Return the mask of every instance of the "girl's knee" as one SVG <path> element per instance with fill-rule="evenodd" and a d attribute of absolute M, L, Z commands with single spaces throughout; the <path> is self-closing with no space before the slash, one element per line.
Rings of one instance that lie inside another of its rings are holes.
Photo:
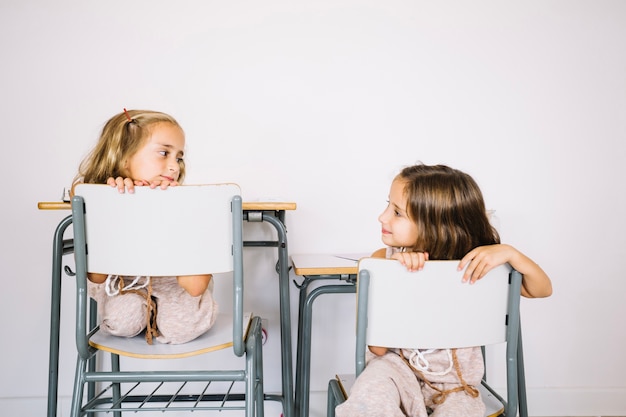
<path fill-rule="evenodd" d="M 209 330 L 210 325 L 201 325 L 197 324 L 193 326 L 181 326 L 180 323 L 170 323 L 161 321 L 158 325 L 159 335 L 156 339 L 161 343 L 179 344 L 186 343 L 195 339 Z"/>
<path fill-rule="evenodd" d="M 205 294 L 203 300 L 191 302 L 180 302 L 184 300 L 173 300 L 162 298 L 157 301 L 158 310 L 157 319 L 157 326 L 161 335 L 156 339 L 161 343 L 172 343 L 176 344 L 185 343 L 198 337 L 208 331 L 213 325 L 217 316 L 217 306 L 209 295 Z"/>
<path fill-rule="evenodd" d="M 336 407 L 335 412 L 337 417 L 378 417 L 382 416 L 389 417 L 406 417 L 399 405 L 391 401 L 387 398 L 380 398 L 376 399 L 370 398 L 360 398 L 350 397 L 348 400 Z"/>
<path fill-rule="evenodd" d="M 129 337 L 135 336 L 145 329 L 147 317 L 147 308 L 145 299 L 137 294 L 124 294 L 108 297 L 98 305 L 101 319 L 100 328 L 104 331 L 113 335 Z"/>
<path fill-rule="evenodd" d="M 100 325 L 101 330 L 106 332 L 115 336 L 132 337 L 137 335 L 143 331 L 146 326 L 145 317 L 142 321 L 132 320 L 112 320 L 107 318 L 103 319 Z"/>

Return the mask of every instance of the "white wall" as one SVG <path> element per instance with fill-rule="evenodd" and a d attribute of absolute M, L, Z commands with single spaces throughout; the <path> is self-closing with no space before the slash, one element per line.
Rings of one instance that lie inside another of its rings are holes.
<path fill-rule="evenodd" d="M 489 208 L 496 210 L 503 240 L 520 248 L 544 267 L 554 280 L 554 295 L 549 299 L 523 301 L 523 322 L 531 415 L 626 415 L 626 337 L 624 331 L 626 281 L 621 270 L 626 244 L 623 164 L 626 159 L 626 3 L 621 1 L 453 1 L 439 2 L 394 0 L 244 1 L 109 1 L 105 2 L 4 0 L 0 4 L 0 111 L 5 185 L 1 220 L 3 289 L 0 293 L 0 329 L 3 341 L 0 362 L 0 404 L 25 416 L 45 413 L 52 231 L 66 213 L 37 211 L 37 201 L 58 199 L 75 174 L 78 163 L 95 142 L 105 120 L 125 107 L 164 110 L 179 119 L 187 134 L 189 182 L 240 182 L 246 200 L 274 198 L 298 202 L 298 210 L 287 215 L 291 253 L 362 252 L 380 248 L 377 214 L 384 208 L 390 179 L 403 166 L 417 162 L 444 163 L 469 172 L 481 185 Z M 336 322 L 337 314 L 351 315 L 351 296 L 320 298 L 315 310 L 313 390 L 324 390 L 329 376 L 352 369 L 352 321 Z M 275 253 L 261 249 L 247 250 L 248 271 L 263 294 L 251 302 L 269 319 L 270 335 L 266 357 L 268 387 L 278 388 Z M 70 394 L 74 362 L 71 338 L 71 307 L 65 308 L 61 395 Z M 247 233 L 271 234 L 271 229 L 248 227 Z M 71 303 L 71 285 L 66 285 L 65 301 Z"/>

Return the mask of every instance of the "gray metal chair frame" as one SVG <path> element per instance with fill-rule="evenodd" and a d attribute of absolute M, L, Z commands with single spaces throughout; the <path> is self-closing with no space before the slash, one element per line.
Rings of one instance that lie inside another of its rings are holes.
<path fill-rule="evenodd" d="M 486 372 L 481 385 L 502 404 L 503 410 L 499 415 L 507 417 L 515 417 L 519 409 L 519 417 L 528 416 L 520 321 L 520 314 L 519 310 L 522 276 L 518 271 L 511 269 L 509 275 L 509 285 L 507 306 L 506 346 L 506 369 L 507 399 L 504 398 L 487 383 Z M 366 340 L 367 328 L 367 317 L 370 282 L 370 272 L 359 264 L 357 299 L 357 328 L 355 364 L 356 368 L 355 376 L 359 375 L 365 367 L 365 355 L 367 348 Z M 337 377 L 329 381 L 327 397 L 327 417 L 334 417 L 336 407 L 347 399 L 343 388 Z M 485 353 L 483 344 L 483 358 Z"/>
<path fill-rule="evenodd" d="M 243 273 L 242 202 L 240 195 L 234 195 L 231 202 L 232 222 L 233 328 L 232 350 L 235 356 L 244 358 L 244 369 L 220 370 L 209 367 L 199 370 L 124 370 L 120 370 L 120 357 L 111 352 L 111 370 L 99 370 L 103 365 L 96 365 L 99 350 L 90 345 L 90 339 L 98 330 L 96 323 L 96 303 L 89 299 L 87 293 L 87 245 L 88 239 L 85 221 L 88 211 L 84 198 L 78 195 L 72 198 L 72 216 L 74 235 L 73 246 L 76 262 L 76 342 L 78 353 L 72 403 L 71 416 L 76 417 L 101 412 L 112 412 L 117 417 L 121 416 L 122 412 L 153 411 L 240 410 L 245 410 L 246 417 L 263 416 L 264 399 L 263 386 L 262 341 L 261 318 L 253 315 L 246 333 L 243 323 L 244 314 L 243 305 L 244 278 Z M 208 386 L 217 381 L 231 381 L 225 393 L 212 393 Z M 231 393 L 232 386 L 238 381 L 244 382 L 245 393 Z M 188 384 L 201 387 L 196 393 L 189 394 L 183 388 Z M 156 384 L 156 388 L 151 388 L 146 394 L 138 387 L 146 384 Z M 209 366 L 211 352 L 202 354 Z M 96 392 L 97 384 L 107 384 L 102 391 Z M 165 387 L 169 391 L 161 392 Z"/>

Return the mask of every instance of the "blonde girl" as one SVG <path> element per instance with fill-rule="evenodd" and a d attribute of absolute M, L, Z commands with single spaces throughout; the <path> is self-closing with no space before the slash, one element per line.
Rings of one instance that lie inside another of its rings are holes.
<path fill-rule="evenodd" d="M 204 275 L 169 277 L 126 277 L 101 274 L 89 274 L 89 295 L 98 302 L 101 329 L 115 335 L 132 337 L 146 330 L 146 340 L 151 343 L 154 336 L 160 343 L 184 343 L 194 339 L 204 333 L 213 325 L 217 312 L 217 305 L 213 299 L 211 274 Z M 174 118 L 162 112 L 125 109 L 106 122 L 96 146 L 81 163 L 74 183 L 101 183 L 117 188 L 120 193 L 133 193 L 136 187 L 145 186 L 164 189 L 179 185 L 183 181 L 185 174 L 184 152 L 185 138 L 183 130 Z"/>

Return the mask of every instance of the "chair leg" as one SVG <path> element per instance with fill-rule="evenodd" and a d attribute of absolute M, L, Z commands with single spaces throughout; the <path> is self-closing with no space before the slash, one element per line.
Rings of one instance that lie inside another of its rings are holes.
<path fill-rule="evenodd" d="M 88 304 L 89 302 L 89 328 L 94 329 L 98 325 L 97 318 L 97 303 L 94 299 L 90 298 Z M 96 393 L 96 382 L 87 382 L 87 401 L 91 401 L 95 397 Z M 88 372 L 95 372 L 97 369 L 97 364 L 99 356 L 95 353 L 88 361 L 87 368 Z"/>
<path fill-rule="evenodd" d="M 340 387 L 336 379 L 331 379 L 328 384 L 327 405 L 327 417 L 335 417 L 335 410 L 336 406 L 342 403 L 346 400 Z"/>
<path fill-rule="evenodd" d="M 335 417 L 335 406 L 336 408 L 335 400 L 331 385 L 332 385 L 332 380 L 330 380 L 328 385 L 327 398 L 327 417 Z"/>
<path fill-rule="evenodd" d="M 519 416 L 522 417 L 528 417 L 527 400 L 526 392 L 525 375 L 523 355 L 522 342 L 521 329 L 518 338 L 517 361 L 518 390 Z"/>
<path fill-rule="evenodd" d="M 246 345 L 246 370 L 247 376 L 245 400 L 246 404 L 246 417 L 263 417 L 264 413 L 264 397 L 262 377 L 262 351 L 261 322 L 259 317 L 254 317 L 251 326 Z"/>
<path fill-rule="evenodd" d="M 120 372 L 120 359 L 119 355 L 111 353 L 111 368 L 113 372 Z M 113 402 L 117 402 L 121 396 L 121 387 L 120 383 L 113 383 L 112 388 L 112 394 Z M 114 417 L 122 417 L 121 411 L 114 411 Z"/>
<path fill-rule="evenodd" d="M 259 326 L 259 333 L 257 334 L 256 341 L 257 348 L 255 353 L 256 357 L 256 364 L 255 368 L 257 372 L 255 376 L 256 384 L 256 417 L 264 417 L 264 395 L 263 372 L 263 366 L 262 343 L 262 334 L 261 323 Z"/>
<path fill-rule="evenodd" d="M 74 384 L 72 400 L 70 413 L 70 417 L 80 417 L 80 413 L 82 405 L 83 400 L 84 384 L 84 373 L 88 362 L 79 356 L 78 356 L 75 373 L 75 377 Z"/>
<path fill-rule="evenodd" d="M 255 366 L 256 347 L 253 342 L 246 347 L 246 370 L 245 393 L 244 397 L 245 405 L 245 417 L 254 417 L 256 409 L 255 403 L 256 401 L 256 393 L 255 388 L 256 384 L 254 372 Z M 249 335 L 248 338 L 254 339 L 254 335 Z"/>

